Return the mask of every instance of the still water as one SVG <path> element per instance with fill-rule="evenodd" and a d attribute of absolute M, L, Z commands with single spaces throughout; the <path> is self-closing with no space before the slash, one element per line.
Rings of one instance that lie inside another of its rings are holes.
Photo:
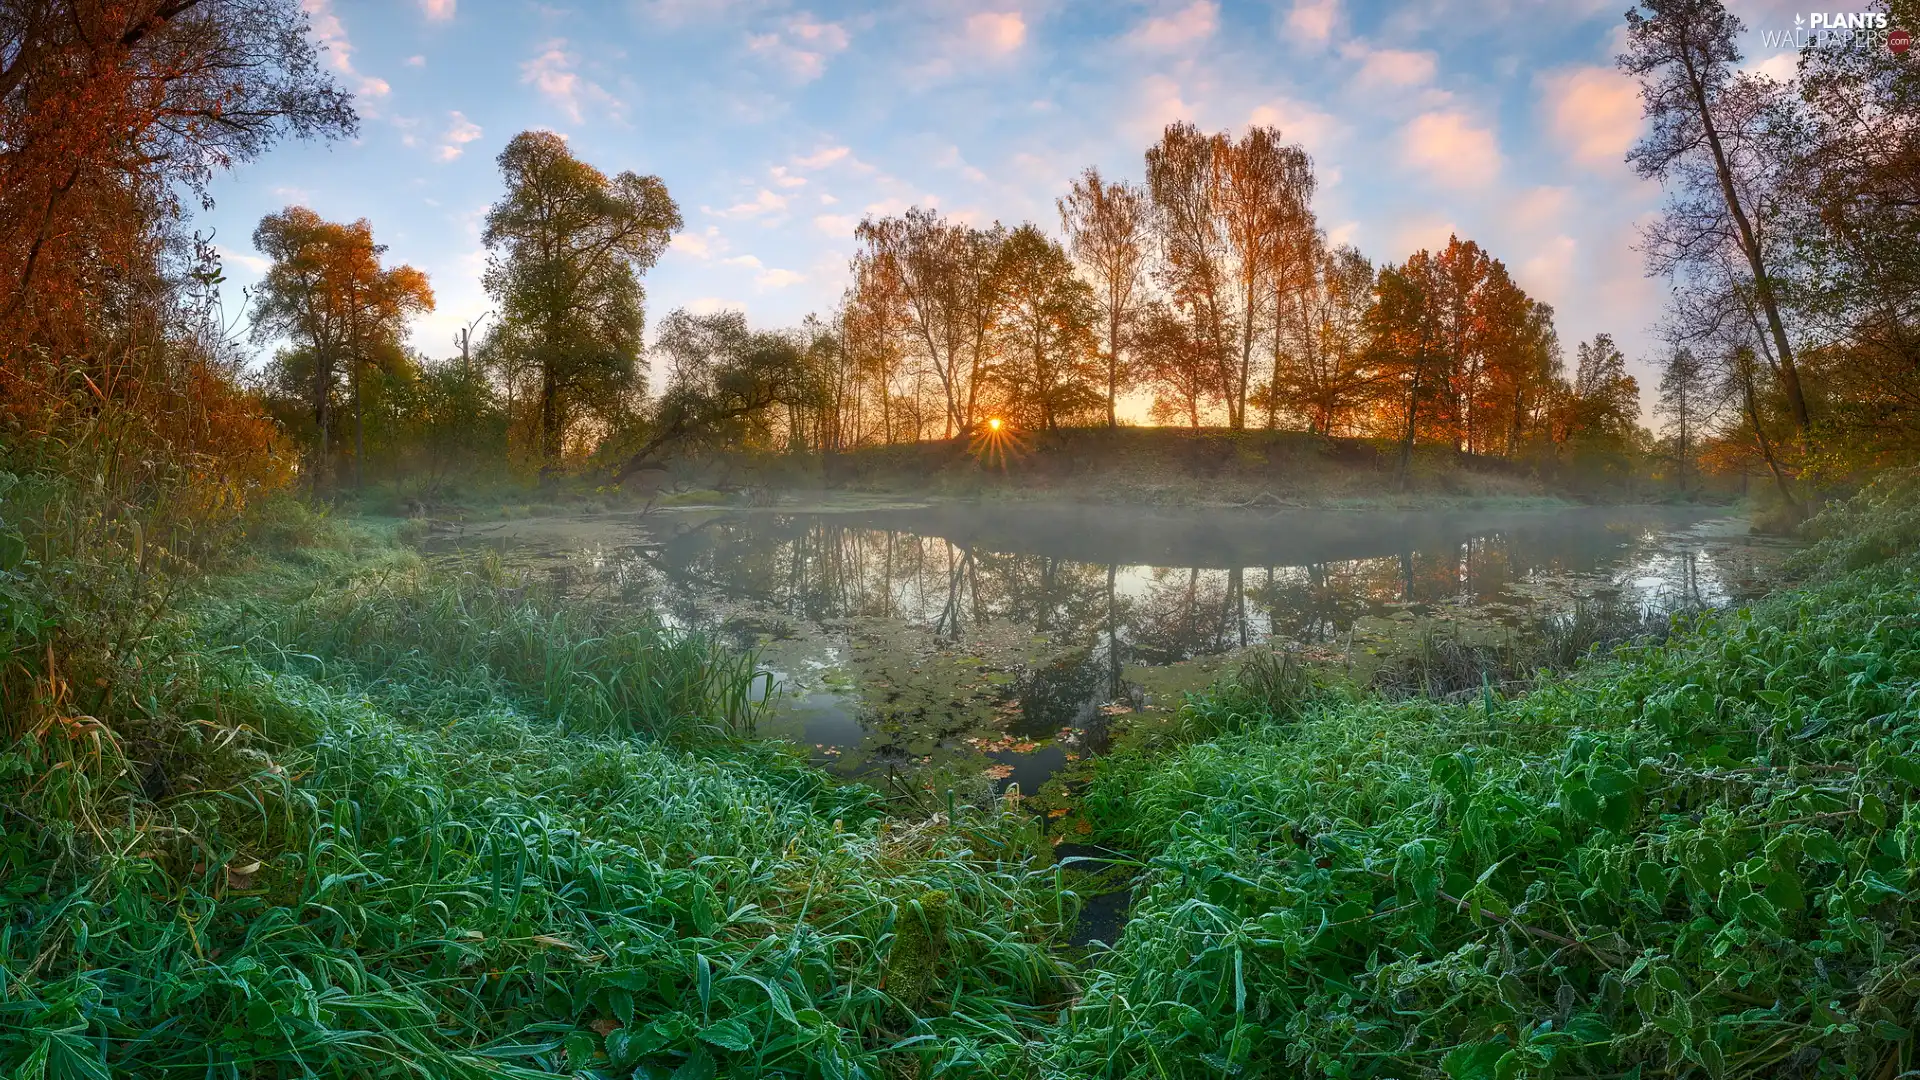
<path fill-rule="evenodd" d="M 561 589 L 605 603 L 649 607 L 671 622 L 758 649 L 770 678 L 770 709 L 761 733 L 791 739 L 833 772 L 887 786 L 910 787 L 923 771 L 979 776 L 1032 793 L 1066 763 L 1103 749 L 1115 724 L 1169 716 L 1184 692 L 1204 687 L 1248 649 L 1283 647 L 1353 671 L 1439 625 L 1486 638 L 1596 600 L 1660 611 L 1727 605 L 1759 590 L 1788 550 L 1778 542 L 1748 536 L 1745 521 L 1710 508 L 1585 508 L 1568 510 L 1423 512 L 1294 510 L 1266 513 L 942 504 L 852 509 L 688 510 L 515 522 L 462 538 L 458 548 L 490 547 Z"/>

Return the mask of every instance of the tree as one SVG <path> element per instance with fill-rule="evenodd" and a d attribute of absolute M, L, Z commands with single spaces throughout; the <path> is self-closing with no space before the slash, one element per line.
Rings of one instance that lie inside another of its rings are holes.
<path fill-rule="evenodd" d="M 1094 289 L 1074 275 L 1072 263 L 1063 248 L 1030 223 L 1013 230 L 1001 245 L 995 276 L 999 303 L 994 321 L 1004 342 L 996 352 L 995 377 L 1008 394 L 1008 409 L 1027 425 L 1051 431 L 1063 420 L 1085 417 L 1098 405 L 1093 359 Z"/>
<path fill-rule="evenodd" d="M 1706 366 L 1688 348 L 1674 349 L 1663 365 L 1657 411 L 1666 421 L 1664 431 L 1673 444 L 1680 488 L 1684 492 L 1689 489 L 1689 479 L 1702 428 L 1712 413 Z"/>
<path fill-rule="evenodd" d="M 283 136 L 342 137 L 357 126 L 348 96 L 318 66 L 304 11 L 295 0 L 11 0 L 0 7 L 0 284 L 0 345 L 10 347 L 29 339 L 78 347 L 87 319 L 163 258 L 158 231 L 179 217 L 178 190 L 203 198 L 214 171 L 256 157 Z"/>
<path fill-rule="evenodd" d="M 1764 136 L 1769 105 L 1778 104 L 1763 77 L 1737 74 L 1741 57 L 1736 43 L 1744 25 L 1717 0 L 1647 0 L 1627 14 L 1628 49 L 1616 60 L 1623 71 L 1640 80 L 1644 111 L 1652 129 L 1627 155 L 1639 176 L 1669 184 L 1672 197 L 1666 217 L 1649 235 L 1656 269 L 1671 269 L 1710 255 L 1711 240 L 1719 235 L 1738 250 L 1751 277 L 1755 302 L 1763 314 L 1779 378 L 1803 442 L 1811 441 L 1811 420 L 1794 349 L 1786 325 L 1772 251 L 1766 247 L 1765 222 L 1754 221 L 1754 196 L 1771 186 L 1763 174 L 1770 156 L 1738 144 Z"/>
<path fill-rule="evenodd" d="M 1581 342 L 1577 348 L 1577 364 L 1573 389 L 1575 414 L 1572 434 L 1624 443 L 1636 427 L 1639 413 L 1639 391 L 1637 381 L 1626 372 L 1626 358 L 1609 334 L 1599 333 L 1589 342 Z"/>
<path fill-rule="evenodd" d="M 1398 266 L 1386 265 L 1377 276 L 1374 299 L 1367 316 L 1370 363 L 1381 371 L 1384 385 L 1394 388 L 1397 401 L 1390 402 L 1388 416 L 1397 413 L 1400 439 L 1399 483 L 1404 487 L 1410 478 L 1413 451 L 1423 417 L 1423 406 L 1444 398 L 1446 365 L 1436 346 L 1440 323 L 1438 308 L 1438 269 L 1434 257 L 1423 248 Z"/>
<path fill-rule="evenodd" d="M 1300 292 L 1311 269 L 1302 255 L 1310 248 L 1315 229 L 1309 204 L 1315 185 L 1311 164 L 1302 148 L 1282 144 L 1278 128 L 1254 126 L 1235 144 L 1222 135 L 1215 137 L 1212 158 L 1214 177 L 1212 196 L 1230 262 L 1240 340 L 1233 373 L 1229 405 L 1230 425 L 1237 429 L 1246 427 L 1255 342 L 1268 293 L 1272 292 L 1276 306 L 1286 294 Z"/>
<path fill-rule="evenodd" d="M 483 239 L 490 255 L 482 282 L 499 307 L 500 319 L 490 337 L 497 352 L 522 362 L 535 385 L 537 458 L 543 476 L 559 467 L 569 429 L 583 406 L 625 405 L 636 388 L 644 322 L 641 275 L 654 264 L 683 219 L 660 179 L 624 171 L 611 178 L 573 156 L 561 135 L 531 130 L 514 137 L 497 159 L 508 190 L 489 212 Z"/>
<path fill-rule="evenodd" d="M 908 338 L 942 390 L 945 408 L 945 438 L 970 430 L 976 420 L 981 371 L 991 362 L 990 341 L 996 302 L 998 251 L 1007 233 L 1000 225 L 984 230 L 948 222 L 932 211 L 916 207 L 899 216 L 864 219 L 855 234 L 863 249 L 858 258 L 866 267 L 856 277 L 896 297 Z"/>
<path fill-rule="evenodd" d="M 1122 346 L 1139 301 L 1150 254 L 1152 205 L 1145 191 L 1127 182 L 1104 183 L 1097 169 L 1090 167 L 1074 181 L 1068 194 L 1057 201 L 1068 250 L 1092 280 L 1096 316 L 1106 332 L 1101 343 L 1106 367 L 1106 421 L 1109 428 L 1117 426 L 1116 405 L 1125 371 L 1122 360 Z"/>
<path fill-rule="evenodd" d="M 299 347 L 281 370 L 297 374 L 313 409 L 321 469 L 329 468 L 334 402 L 343 367 L 354 428 L 354 470 L 356 486 L 362 481 L 366 450 L 364 413 L 368 382 L 379 371 L 394 371 L 404 360 L 403 343 L 410 316 L 433 308 L 434 299 L 425 274 L 407 264 L 384 269 L 378 261 L 387 248 L 374 242 L 370 225 L 365 219 L 346 225 L 329 222 L 305 207 L 294 206 L 264 217 L 254 233 L 254 245 L 272 261 L 255 293 L 256 311 L 252 334 L 257 342 L 285 336 Z"/>
<path fill-rule="evenodd" d="M 1372 264 L 1356 249 L 1345 245 L 1328 251 L 1316 237 L 1307 287 L 1279 296 L 1275 367 L 1264 403 L 1271 418 L 1287 412 L 1308 430 L 1331 437 L 1366 402 L 1378 377 L 1367 361 L 1367 313 L 1373 299 L 1375 274 Z"/>
<path fill-rule="evenodd" d="M 1202 409 L 1225 392 L 1225 375 L 1215 343 L 1198 336 L 1194 322 L 1163 301 L 1155 300 L 1143 306 L 1132 346 L 1147 384 L 1156 392 L 1151 414 L 1157 423 L 1173 423 L 1184 417 L 1194 429 L 1200 426 Z"/>
<path fill-rule="evenodd" d="M 1913 460 L 1920 451 L 1920 70 L 1911 51 L 1900 55 L 1885 47 L 1817 48 L 1803 53 L 1800 82 L 1800 120 L 1787 152 L 1784 236 L 1802 270 L 1795 281 L 1796 314 L 1812 340 L 1825 344 L 1824 354 L 1810 358 L 1812 380 L 1844 408 L 1823 409 L 1821 426 L 1829 432 L 1824 456 L 1870 465 L 1884 460 Z M 1920 29 L 1920 0 L 1889 0 L 1883 5 L 1893 27 Z"/>
<path fill-rule="evenodd" d="M 650 466 L 666 451 L 675 447 L 753 443 L 769 434 L 766 417 L 774 406 L 798 400 L 796 379 L 806 368 L 803 346 L 790 334 L 750 332 L 742 313 L 727 311 L 698 316 L 679 308 L 662 321 L 655 348 L 668 362 L 668 381 L 659 399 L 648 408 L 642 421 L 625 432 L 615 473 L 616 483 Z"/>
<path fill-rule="evenodd" d="M 1154 206 L 1160 250 L 1158 277 L 1166 292 L 1169 307 L 1158 313 L 1149 338 L 1162 346 L 1155 366 L 1163 374 L 1182 368 L 1182 395 L 1197 418 L 1198 401 L 1188 395 L 1201 389 L 1228 402 L 1230 423 L 1236 423 L 1232 342 L 1238 328 L 1229 264 L 1229 244 L 1216 211 L 1216 155 L 1223 153 L 1224 137 L 1204 135 L 1191 124 L 1177 122 L 1166 127 L 1161 140 L 1146 152 L 1147 186 Z M 1164 319 L 1176 316 L 1189 324 L 1178 336 L 1177 350 Z"/>

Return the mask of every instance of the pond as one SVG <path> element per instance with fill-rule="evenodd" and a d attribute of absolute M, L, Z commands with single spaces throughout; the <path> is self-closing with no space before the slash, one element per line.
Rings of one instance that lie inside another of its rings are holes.
<path fill-rule="evenodd" d="M 1031 794 L 1068 763 L 1104 750 L 1117 726 L 1169 720 L 1184 694 L 1208 685 L 1250 648 L 1284 648 L 1359 676 L 1434 628 L 1491 641 L 1597 603 L 1653 614 L 1733 603 L 1760 590 L 1788 547 L 1756 536 L 1726 509 L 1628 507 L 1509 511 L 1153 511 L 1125 508 L 938 504 L 807 509 L 691 509 L 511 522 L 450 541 L 458 549 L 489 548 L 571 594 L 652 608 L 672 624 L 707 631 L 760 653 L 773 698 L 761 733 L 789 739 L 834 773 L 907 793 L 927 786 L 929 776 L 983 778 Z"/>

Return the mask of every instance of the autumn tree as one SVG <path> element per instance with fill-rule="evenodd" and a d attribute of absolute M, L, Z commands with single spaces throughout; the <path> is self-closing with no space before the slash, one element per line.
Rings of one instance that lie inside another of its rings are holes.
<path fill-rule="evenodd" d="M 1191 428 L 1200 428 L 1203 411 L 1226 393 L 1228 375 L 1214 342 L 1201 336 L 1195 322 L 1164 301 L 1155 298 L 1143 306 L 1131 344 L 1144 385 L 1155 394 L 1150 413 L 1156 424 L 1174 424 L 1184 420 Z"/>
<path fill-rule="evenodd" d="M 1105 367 L 1106 426 L 1117 426 L 1116 404 L 1126 372 L 1121 355 L 1139 305 L 1152 252 L 1152 205 L 1145 190 L 1124 181 L 1105 182 L 1096 168 L 1087 168 L 1058 202 L 1067 249 L 1089 278 L 1092 287 L 1097 323 L 1104 332 L 1100 344 Z"/>
<path fill-rule="evenodd" d="M 1386 416 L 1396 419 L 1400 445 L 1399 482 L 1403 487 L 1410 477 L 1414 447 L 1423 422 L 1446 397 L 1450 389 L 1446 384 L 1447 367 L 1438 345 L 1441 322 L 1438 261 L 1424 248 L 1400 264 L 1383 266 L 1376 279 L 1374 299 L 1367 316 L 1370 363 L 1381 372 L 1383 388 L 1393 395 L 1386 400 Z"/>
<path fill-rule="evenodd" d="M 916 207 L 899 216 L 865 219 L 855 232 L 862 249 L 857 257 L 856 280 L 894 296 L 913 352 L 938 384 L 944 402 L 944 438 L 971 429 L 977 418 L 983 371 L 992 361 L 990 349 L 996 306 L 998 251 L 1007 234 L 1004 228 L 979 229 L 947 221 L 931 210 Z"/>
<path fill-rule="evenodd" d="M 1236 377 L 1233 343 L 1239 328 L 1239 313 L 1235 310 L 1230 247 L 1216 207 L 1217 156 L 1223 154 L 1224 137 L 1208 136 L 1189 123 L 1177 122 L 1166 127 L 1161 140 L 1146 152 L 1147 187 L 1154 207 L 1159 254 L 1156 276 L 1165 293 L 1166 306 L 1158 310 L 1146 337 L 1158 344 L 1155 361 L 1162 385 L 1178 385 L 1197 425 L 1200 392 L 1227 402 L 1230 424 L 1237 419 L 1233 394 Z M 1164 320 L 1173 316 L 1186 320 L 1187 326 L 1176 336 Z M 1176 380 L 1167 380 L 1176 363 L 1185 367 Z"/>
<path fill-rule="evenodd" d="M 1826 346 L 1814 360 L 1815 378 L 1840 408 L 1827 408 L 1821 420 L 1833 429 L 1822 450 L 1848 464 L 1920 458 L 1920 70 L 1913 53 L 1875 47 L 1813 49 L 1803 53 L 1794 138 L 1781 144 L 1788 155 L 1784 238 L 1800 268 L 1795 280 L 1796 313 L 1812 339 Z M 1889 0 L 1883 5 L 1893 27 L 1920 30 L 1920 0 Z"/>
<path fill-rule="evenodd" d="M 381 267 L 380 258 L 387 248 L 373 240 L 371 225 L 364 219 L 345 225 L 326 221 L 305 207 L 293 206 L 264 218 L 254 232 L 254 245 L 271 259 L 270 265 L 255 293 L 256 308 L 252 334 L 257 342 L 285 338 L 297 347 L 283 358 L 282 369 L 295 375 L 313 409 L 321 468 L 329 468 L 334 402 L 343 375 L 353 425 L 354 484 L 362 482 L 365 457 L 365 407 L 369 382 L 381 372 L 394 372 L 405 362 L 404 343 L 408 318 L 433 308 L 433 296 L 425 274 L 411 266 Z"/>
<path fill-rule="evenodd" d="M 1655 270 L 1671 272 L 1714 258 L 1718 247 L 1736 250 L 1750 278 L 1754 302 L 1763 317 L 1772 361 L 1803 444 L 1811 440 L 1812 426 L 1794 343 L 1788 329 L 1778 263 L 1786 240 L 1768 234 L 1769 219 L 1755 214 L 1777 204 L 1764 198 L 1778 181 L 1767 173 L 1780 162 L 1780 154 L 1767 152 L 1765 140 L 1777 136 L 1783 99 L 1763 76 L 1740 73 L 1737 40 L 1745 27 L 1719 0 L 1645 0 L 1627 15 L 1627 51 L 1617 59 L 1622 70 L 1639 80 L 1649 131 L 1627 156 L 1639 176 L 1660 181 L 1669 191 L 1668 210 L 1647 236 Z"/>
<path fill-rule="evenodd" d="M 483 240 L 490 254 L 483 282 L 501 312 L 490 342 L 494 353 L 522 365 L 530 380 L 537 459 L 544 476 L 560 466 L 568 432 L 583 412 L 612 403 L 629 404 L 637 383 L 644 322 L 641 275 L 655 263 L 683 219 L 661 180 L 625 170 L 611 178 L 573 155 L 561 135 L 531 130 L 514 137 L 497 158 L 507 191 L 489 210 Z"/>
<path fill-rule="evenodd" d="M 1688 490 L 1701 433 L 1713 411 L 1707 366 L 1688 349 L 1674 349 L 1663 364 L 1657 412 L 1665 421 L 1664 432 L 1673 446 L 1679 486 L 1683 491 Z"/>
<path fill-rule="evenodd" d="M 998 304 L 995 323 L 1000 340 L 993 370 L 996 382 L 1006 393 L 1006 409 L 1023 425 L 1051 431 L 1063 422 L 1092 416 L 1100 401 L 1093 331 L 1095 304 L 1093 287 L 1073 274 L 1073 264 L 1060 244 L 1029 223 L 1012 230 L 1001 245 L 996 272 Z"/>
<path fill-rule="evenodd" d="M 1229 409 L 1231 427 L 1246 428 L 1256 341 L 1270 319 L 1263 315 L 1271 296 L 1276 304 L 1304 287 L 1308 267 L 1304 253 L 1310 249 L 1315 229 L 1310 203 L 1315 183 L 1310 161 L 1302 148 L 1283 144 L 1278 128 L 1253 126 L 1236 142 L 1217 136 L 1214 155 L 1214 199 L 1229 257 L 1238 319 L 1239 339 Z"/>
<path fill-rule="evenodd" d="M 1371 262 L 1357 249 L 1345 245 L 1329 250 L 1318 237 L 1314 240 L 1305 286 L 1277 296 L 1276 350 L 1271 382 L 1260 402 L 1274 422 L 1284 415 L 1313 432 L 1329 436 L 1350 426 L 1353 416 L 1371 399 L 1378 376 L 1368 361 L 1367 313 L 1373 299 L 1375 273 Z"/>
<path fill-rule="evenodd" d="M 31 338 L 84 351 L 85 319 L 165 258 L 157 231 L 180 218 L 179 193 L 205 198 L 206 184 L 219 169 L 255 158 L 283 136 L 349 136 L 357 125 L 348 97 L 318 66 L 304 10 L 296 0 L 11 0 L 0 7 L 0 284 L 0 343 L 15 344 Z"/>

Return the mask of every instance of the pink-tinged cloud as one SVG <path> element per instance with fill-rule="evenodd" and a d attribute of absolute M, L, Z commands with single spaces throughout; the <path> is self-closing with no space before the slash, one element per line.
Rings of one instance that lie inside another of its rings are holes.
<path fill-rule="evenodd" d="M 455 15 L 457 0 L 420 0 L 420 6 L 424 15 L 430 20 L 437 21 L 451 20 Z"/>
<path fill-rule="evenodd" d="M 844 145 L 824 147 L 811 154 L 794 159 L 793 164 L 797 167 L 805 169 L 819 169 L 848 158 L 850 154 L 850 148 Z"/>
<path fill-rule="evenodd" d="M 1219 5 L 1211 0 L 1196 1 L 1167 15 L 1153 17 L 1146 20 L 1127 35 L 1126 41 L 1134 47 L 1155 50 L 1168 50 L 1182 48 L 1211 38 L 1219 27 Z"/>
<path fill-rule="evenodd" d="M 966 37 L 971 44 L 991 54 L 1004 55 L 1018 50 L 1025 41 L 1027 28 L 1024 16 L 1018 12 L 981 12 L 969 16 L 966 21 Z"/>
<path fill-rule="evenodd" d="M 1543 74 L 1537 81 L 1544 92 L 1543 107 L 1552 134 L 1584 164 L 1620 163 L 1642 129 L 1642 104 L 1636 82 L 1612 67 L 1590 66 Z"/>
<path fill-rule="evenodd" d="M 441 161 L 452 161 L 457 159 L 463 154 L 465 145 L 481 138 L 483 133 L 480 126 L 469 121 L 462 112 L 456 110 L 450 113 L 450 124 L 440 143 L 437 155 Z"/>
<path fill-rule="evenodd" d="M 311 31 L 324 50 L 326 63 L 336 71 L 349 79 L 353 92 L 364 97 L 382 97 L 390 92 L 390 85 L 381 78 L 364 75 L 356 70 L 352 61 L 353 47 L 342 22 L 332 9 L 331 0 L 301 0 L 301 8 L 308 16 Z"/>
<path fill-rule="evenodd" d="M 1342 56 L 1357 66 L 1350 82 L 1357 88 L 1368 91 L 1409 89 L 1431 83 L 1437 73 L 1437 59 L 1432 52 L 1374 48 L 1359 42 L 1351 42 L 1341 48 Z"/>
<path fill-rule="evenodd" d="M 533 87 L 577 124 L 583 120 L 582 103 L 592 101 L 617 114 L 623 108 L 622 103 L 598 84 L 583 78 L 577 73 L 578 59 L 568 48 L 568 42 L 562 38 L 554 38 L 537 47 L 541 50 L 531 59 L 522 64 L 522 83 Z"/>
<path fill-rule="evenodd" d="M 753 218 L 783 212 L 787 207 L 789 201 L 787 196 L 777 194 L 767 189 L 761 189 L 753 200 L 741 202 L 724 209 L 702 208 L 705 213 L 713 216 L 725 218 Z"/>
<path fill-rule="evenodd" d="M 1462 112 L 1449 110 L 1425 113 L 1407 124 L 1401 134 L 1402 160 L 1407 167 L 1444 185 L 1459 188 L 1481 187 L 1491 183 L 1500 173 L 1501 161 L 1497 140 L 1491 131 L 1477 125 Z"/>
<path fill-rule="evenodd" d="M 1292 6 L 1283 23 L 1283 31 L 1289 39 L 1315 45 L 1325 45 L 1331 40 L 1337 27 L 1341 12 L 1340 0 L 1293 0 Z"/>
<path fill-rule="evenodd" d="M 1341 123 L 1332 115 L 1308 103 L 1292 99 L 1276 98 L 1255 108 L 1249 116 L 1248 124 L 1278 127 L 1285 140 L 1298 143 L 1317 157 L 1326 154 L 1341 133 Z M 1327 169 L 1320 170 L 1322 183 L 1328 182 Z"/>
<path fill-rule="evenodd" d="M 787 20 L 784 26 L 777 32 L 748 36 L 748 47 L 751 52 L 768 58 L 786 69 L 801 82 L 812 81 L 824 73 L 828 57 L 845 49 L 849 42 L 849 35 L 838 23 L 822 22 L 806 12 Z"/>

